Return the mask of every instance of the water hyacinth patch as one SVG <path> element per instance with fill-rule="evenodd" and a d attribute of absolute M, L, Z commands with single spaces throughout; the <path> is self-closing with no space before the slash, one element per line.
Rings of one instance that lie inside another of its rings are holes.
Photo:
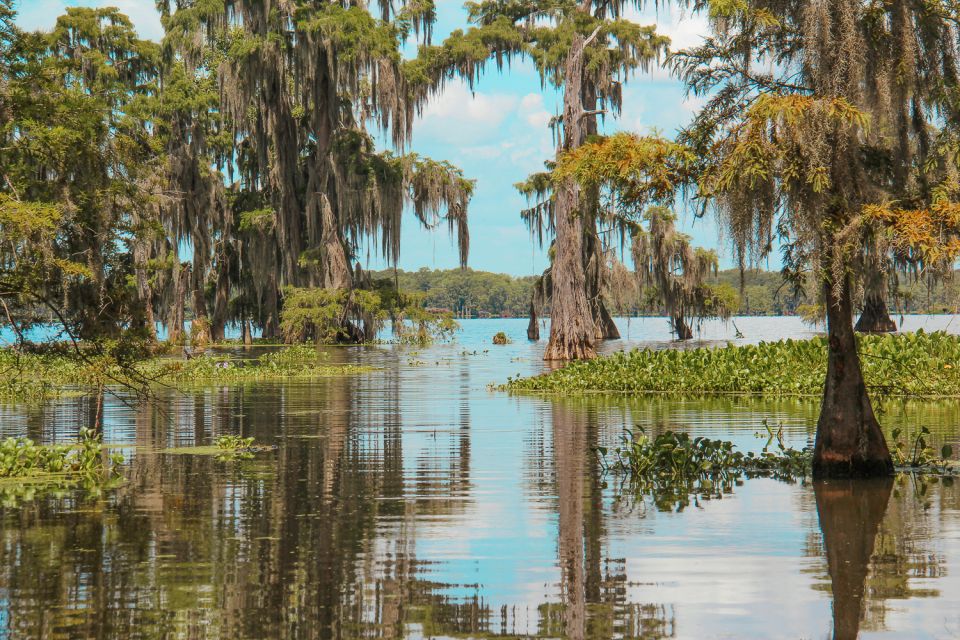
<path fill-rule="evenodd" d="M 597 452 L 605 469 L 624 475 L 635 492 L 651 499 L 658 508 L 664 510 L 681 509 L 689 504 L 691 499 L 718 499 L 731 492 L 734 485 L 749 477 L 765 476 L 790 481 L 805 477 L 809 472 L 813 453 L 808 449 L 798 450 L 787 446 L 782 438 L 782 432 L 774 432 L 768 427 L 769 439 L 760 453 L 738 451 L 732 442 L 692 436 L 685 433 L 668 430 L 652 435 L 639 425 L 635 430 L 625 432 L 620 445 L 611 451 L 605 447 L 598 447 Z"/>
<path fill-rule="evenodd" d="M 125 460 L 119 452 L 106 454 L 101 438 L 92 429 L 81 429 L 77 443 L 42 445 L 25 438 L 8 438 L 0 442 L 0 506 L 11 507 L 33 499 L 39 495 L 57 491 L 64 492 L 76 488 L 84 488 L 88 495 L 98 495 L 102 490 L 115 485 L 121 480 L 116 468 Z"/>
<path fill-rule="evenodd" d="M 503 388 L 514 391 L 655 393 L 681 395 L 752 394 L 774 396 L 820 396 L 826 375 L 827 343 L 825 336 L 808 340 L 789 340 L 750 345 L 684 350 L 658 350 L 640 349 L 570 364 L 562 369 L 535 377 L 509 380 Z M 960 397 L 960 337 L 941 332 L 929 333 L 919 331 L 911 334 L 858 337 L 858 345 L 867 386 L 874 397 Z"/>

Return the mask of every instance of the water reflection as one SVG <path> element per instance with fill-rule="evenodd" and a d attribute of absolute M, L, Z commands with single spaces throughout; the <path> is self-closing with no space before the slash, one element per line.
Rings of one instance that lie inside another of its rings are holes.
<path fill-rule="evenodd" d="M 540 363 L 514 345 L 501 352 L 468 354 L 448 345 L 414 353 L 391 349 L 336 350 L 331 357 L 369 362 L 380 369 L 370 375 L 284 384 L 260 383 L 164 394 L 159 405 L 131 407 L 109 394 L 101 401 L 100 422 L 107 441 L 123 445 L 127 483 L 104 500 L 90 501 L 71 493 L 0 511 L 0 637 L 358 638 L 489 637 L 649 638 L 818 637 L 880 634 L 907 638 L 960 636 L 960 489 L 938 483 L 924 487 L 907 479 L 880 489 L 748 481 L 720 499 L 698 500 L 682 511 L 645 508 L 643 501 L 605 476 L 591 447 L 616 443 L 624 425 L 641 424 L 650 430 L 669 428 L 760 447 L 753 435 L 765 420 L 784 425 L 793 444 L 807 441 L 816 410 L 803 401 L 685 400 L 616 397 L 548 400 L 489 392 L 485 385 Z M 28 434 L 40 441 L 65 440 L 97 417 L 97 398 L 67 398 L 36 407 L 2 409 L 0 434 Z M 167 448 L 205 444 L 226 433 L 253 437 L 278 449 L 251 461 L 233 462 L 163 452 Z M 957 406 L 903 405 L 888 407 L 886 425 L 926 423 L 944 439 L 957 439 Z"/>
<path fill-rule="evenodd" d="M 662 605 L 630 603 L 627 599 L 627 578 L 625 560 L 609 556 L 604 518 L 604 474 L 594 449 L 598 444 L 603 418 L 590 403 L 560 400 L 552 404 L 551 411 L 554 469 L 558 516 L 557 545 L 561 578 L 562 624 L 541 630 L 541 635 L 562 636 L 575 640 L 616 637 L 657 639 L 674 637 L 675 620 Z"/>
<path fill-rule="evenodd" d="M 892 477 L 870 481 L 835 480 L 814 482 L 814 491 L 831 584 L 833 600 L 833 640 L 855 640 L 859 635 L 866 581 L 880 523 L 883 519 L 893 486 Z"/>

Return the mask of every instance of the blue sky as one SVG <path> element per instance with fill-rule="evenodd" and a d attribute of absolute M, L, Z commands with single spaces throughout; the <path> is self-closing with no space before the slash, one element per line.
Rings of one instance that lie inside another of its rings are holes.
<path fill-rule="evenodd" d="M 542 162 L 555 153 L 547 121 L 558 111 L 559 95 L 551 89 L 541 90 L 539 78 L 531 64 L 522 61 L 498 74 L 494 66 L 471 91 L 464 83 L 452 83 L 428 105 L 414 125 L 413 151 L 458 165 L 478 183 L 470 212 L 471 244 L 470 267 L 519 275 L 540 273 L 547 265 L 546 252 L 536 247 L 518 214 L 526 202 L 511 186 L 542 167 Z M 655 131 L 670 135 L 689 120 L 699 103 L 686 97 L 682 85 L 660 69 L 636 77 L 624 87 L 624 111 L 618 120 L 607 119 L 606 130 Z M 32 29 L 49 29 L 66 6 L 115 6 L 132 18 L 142 38 L 161 39 L 162 29 L 152 0 L 22 0 L 18 3 L 20 27 Z M 410 215 L 403 226 L 400 268 L 451 268 L 458 264 L 457 252 L 445 229 L 432 233 L 424 232 Z M 694 45 L 707 31 L 706 20 L 675 8 L 629 14 L 629 18 L 643 24 L 657 24 L 659 31 L 671 37 L 674 49 Z M 719 250 L 723 267 L 732 266 L 726 244 L 721 240 L 717 225 L 711 220 L 693 221 L 691 215 L 681 214 L 683 226 L 699 245 Z M 461 0 L 437 0 L 438 18 L 433 39 L 440 42 L 451 30 L 467 26 Z M 375 268 L 385 265 L 373 254 L 361 257 L 364 264 Z"/>

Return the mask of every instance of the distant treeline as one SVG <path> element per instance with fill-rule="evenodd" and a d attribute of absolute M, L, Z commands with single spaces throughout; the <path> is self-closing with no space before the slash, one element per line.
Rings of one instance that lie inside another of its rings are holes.
<path fill-rule="evenodd" d="M 422 267 L 419 271 L 387 270 L 371 273 L 374 278 L 396 278 L 400 290 L 422 293 L 426 307 L 449 310 L 459 317 L 524 317 L 528 315 L 531 290 L 537 278 L 533 276 L 514 277 L 509 275 L 469 269 L 432 270 Z M 741 292 L 741 275 L 738 269 L 723 270 L 707 282 L 713 285 L 724 285 L 738 291 L 739 307 L 735 312 L 740 315 L 795 315 L 799 306 L 811 304 L 812 299 L 803 293 L 799 295 L 783 279 L 779 272 L 753 270 L 743 273 L 743 287 Z M 901 277 L 896 293 L 888 302 L 892 313 L 952 313 L 956 311 L 960 297 L 960 280 L 956 276 L 950 281 L 929 286 L 924 282 Z M 620 316 L 663 315 L 652 296 L 619 291 L 609 303 L 613 311 Z"/>

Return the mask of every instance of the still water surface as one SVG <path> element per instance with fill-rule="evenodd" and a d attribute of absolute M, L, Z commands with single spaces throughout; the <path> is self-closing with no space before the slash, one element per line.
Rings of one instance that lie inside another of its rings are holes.
<path fill-rule="evenodd" d="M 625 425 L 680 429 L 758 449 L 763 420 L 782 425 L 793 445 L 809 442 L 817 412 L 816 401 L 731 398 L 704 400 L 623 397 L 554 398 L 509 395 L 487 389 L 511 375 L 541 372 L 542 346 L 525 340 L 525 320 L 467 320 L 455 343 L 421 349 L 389 346 L 328 349 L 330 359 L 374 365 L 376 372 L 344 378 L 215 387 L 189 393 L 165 393 L 155 406 L 128 406 L 122 398 L 105 398 L 105 441 L 124 445 L 126 484 L 99 501 L 71 495 L 0 509 L 0 638 L 452 638 L 456 637 L 697 638 L 960 638 L 960 483 L 924 486 L 907 478 L 876 483 L 789 484 L 767 479 L 748 480 L 721 499 L 695 501 L 685 508 L 663 512 L 606 477 L 591 448 L 616 443 Z M 0 435 L 26 435 L 43 442 L 71 439 L 95 417 L 94 398 L 71 398 L 34 406 L 0 406 Z M 883 417 L 885 427 L 925 425 L 960 451 L 960 404 L 890 403 Z M 250 461 L 220 462 L 208 457 L 164 454 L 159 449 L 209 443 L 219 435 L 237 433 L 279 447 Z M 621 321 L 624 339 L 604 348 L 671 347 L 664 319 Z M 791 318 L 736 319 L 744 341 L 809 336 L 809 329 Z M 904 328 L 960 330 L 951 317 L 906 318 Z M 734 338 L 733 326 L 707 324 L 702 335 L 708 345 Z M 515 340 L 504 348 L 490 345 L 490 336 L 503 329 Z"/>

